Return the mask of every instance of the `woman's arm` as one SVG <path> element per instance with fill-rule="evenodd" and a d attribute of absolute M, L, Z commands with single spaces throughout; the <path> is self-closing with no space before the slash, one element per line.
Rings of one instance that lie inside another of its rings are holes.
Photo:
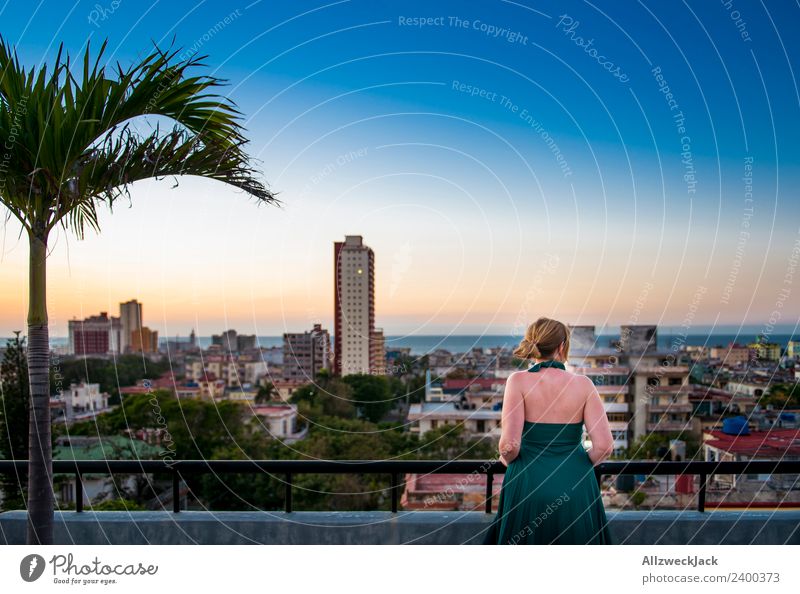
<path fill-rule="evenodd" d="M 587 452 L 594 466 L 610 456 L 613 451 L 613 440 L 603 402 L 594 384 L 587 377 L 587 381 L 590 386 L 590 394 L 584 407 L 584 424 L 593 447 Z"/>
<path fill-rule="evenodd" d="M 502 408 L 501 427 L 501 436 L 499 444 L 500 461 L 506 466 L 518 456 L 521 442 L 522 431 L 525 419 L 524 402 L 518 379 L 518 372 L 510 375 L 506 382 Z"/>

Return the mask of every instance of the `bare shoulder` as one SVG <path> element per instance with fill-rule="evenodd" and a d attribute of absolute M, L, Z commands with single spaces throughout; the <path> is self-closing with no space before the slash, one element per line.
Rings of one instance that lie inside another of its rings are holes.
<path fill-rule="evenodd" d="M 515 371 L 510 374 L 506 380 L 506 384 L 511 384 L 516 383 L 523 379 L 529 374 L 525 371 L 521 370 L 519 371 Z"/>
<path fill-rule="evenodd" d="M 587 390 L 588 395 L 592 393 L 596 390 L 596 386 L 589 376 L 578 374 L 573 374 L 572 380 L 576 382 L 576 385 L 583 389 Z"/>

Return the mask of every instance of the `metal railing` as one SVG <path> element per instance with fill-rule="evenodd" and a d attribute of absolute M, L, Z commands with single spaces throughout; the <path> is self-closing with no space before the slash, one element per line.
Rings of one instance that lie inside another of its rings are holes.
<path fill-rule="evenodd" d="M 284 478 L 284 510 L 292 513 L 292 477 L 298 474 L 384 474 L 390 476 L 391 512 L 397 513 L 402 489 L 401 474 L 486 474 L 485 513 L 492 513 L 493 476 L 505 473 L 505 466 L 496 461 L 472 460 L 442 461 L 435 460 L 345 461 L 285 460 L 182 460 L 174 461 L 152 460 L 84 460 L 68 461 L 53 461 L 53 474 L 74 474 L 76 481 L 76 512 L 83 512 L 83 491 L 82 474 L 135 474 L 166 473 L 172 476 L 173 512 L 180 513 L 180 484 L 182 477 L 199 474 L 241 474 L 266 473 Z M 704 513 L 708 477 L 714 475 L 771 474 L 800 474 L 800 460 L 706 462 L 702 461 L 606 461 L 593 468 L 598 485 L 603 475 L 699 475 L 697 510 Z M 28 465 L 27 461 L 0 460 L 0 474 L 25 473 Z"/>

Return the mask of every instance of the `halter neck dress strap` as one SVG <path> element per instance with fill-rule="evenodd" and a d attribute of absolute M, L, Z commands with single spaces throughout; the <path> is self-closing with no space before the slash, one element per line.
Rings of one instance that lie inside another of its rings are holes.
<path fill-rule="evenodd" d="M 565 365 L 559 361 L 553 360 L 547 360 L 536 364 L 530 367 L 527 371 L 532 372 L 537 372 L 544 368 L 551 367 L 560 369 L 565 371 Z"/>

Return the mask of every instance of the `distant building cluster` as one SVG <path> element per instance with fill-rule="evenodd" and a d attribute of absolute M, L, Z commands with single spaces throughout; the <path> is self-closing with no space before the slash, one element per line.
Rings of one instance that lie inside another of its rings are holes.
<path fill-rule="evenodd" d="M 109 317 L 108 312 L 101 312 L 97 315 L 90 316 L 82 320 L 73 319 L 68 321 L 68 354 L 84 357 L 134 353 L 154 354 L 159 352 L 158 332 L 143 325 L 142 304 L 135 300 L 119 304 L 119 317 Z"/>
<path fill-rule="evenodd" d="M 77 357 L 107 357 L 138 352 L 150 358 L 169 357 L 173 372 L 119 389 L 122 397 L 162 390 L 181 400 L 232 401 L 244 403 L 242 421 L 268 437 L 289 443 L 305 438 L 309 424 L 298 422 L 298 406 L 291 401 L 296 390 L 329 377 L 356 374 L 388 375 L 414 380 L 419 389 L 391 411 L 392 418 L 416 436 L 457 427 L 464 440 L 498 440 L 501 434 L 503 397 L 507 378 L 523 367 L 509 347 L 473 348 L 458 353 L 438 347 L 425 354 L 413 353 L 409 347 L 387 347 L 383 331 L 375 325 L 375 254 L 358 235 L 334 243 L 333 334 L 320 323 L 310 323 L 308 328 L 284 333 L 280 346 L 261 346 L 257 336 L 226 329 L 201 345 L 193 330 L 187 339 L 168 339 L 159 345 L 158 332 L 144 325 L 142 304 L 134 299 L 120 304 L 117 318 L 105 312 L 69 322 L 68 354 Z M 677 460 L 687 458 L 687 443 L 693 443 L 693 459 L 712 461 L 769 459 L 799 459 L 800 411 L 774 398 L 773 386 L 796 385 L 800 378 L 800 342 L 791 341 L 785 346 L 763 338 L 744 344 L 693 346 L 675 336 L 667 347 L 659 344 L 657 325 L 623 324 L 618 340 L 601 339 L 593 325 L 572 325 L 568 370 L 590 378 L 602 398 L 614 441 L 614 455 L 620 458 L 643 458 L 646 441 L 653 437 L 670 446 L 658 455 Z M 406 509 L 478 509 L 486 492 L 485 477 L 408 475 L 402 501 Z M 714 476 L 708 488 L 726 490 L 730 501 L 758 501 L 766 505 L 778 496 L 797 500 L 798 478 L 749 475 L 741 477 Z M 54 420 L 69 423 L 89 419 L 113 407 L 98 385 L 81 381 L 51 398 Z M 697 490 L 691 476 L 665 483 L 655 477 L 641 477 L 637 488 L 653 506 L 685 505 Z M 629 505 L 622 481 L 604 494 L 610 504 Z M 159 446 L 159 430 L 153 427 L 131 436 L 151 446 Z M 502 480 L 498 477 L 492 487 L 495 498 Z"/>

